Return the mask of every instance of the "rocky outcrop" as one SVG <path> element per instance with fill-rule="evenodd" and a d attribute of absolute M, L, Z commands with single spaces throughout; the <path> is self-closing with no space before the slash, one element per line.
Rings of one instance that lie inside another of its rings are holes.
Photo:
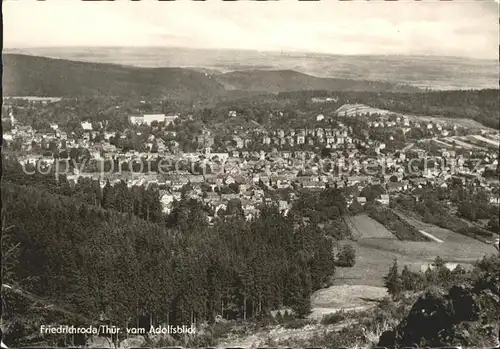
<path fill-rule="evenodd" d="M 484 322 L 480 315 L 485 311 L 482 307 L 491 305 L 491 301 L 495 302 L 495 298 L 483 291 L 477 291 L 469 286 L 454 286 L 447 292 L 437 288 L 429 290 L 415 302 L 408 315 L 394 330 L 384 332 L 379 339 L 378 346 L 409 346 L 414 345 L 436 347 L 452 345 L 476 345 L 480 344 L 496 346 L 498 339 L 498 322 L 494 323 Z M 487 297 L 490 303 L 484 302 Z"/>
<path fill-rule="evenodd" d="M 146 339 L 142 336 L 137 336 L 133 337 L 130 337 L 120 342 L 118 348 L 121 349 L 136 348 L 141 347 L 146 343 Z"/>

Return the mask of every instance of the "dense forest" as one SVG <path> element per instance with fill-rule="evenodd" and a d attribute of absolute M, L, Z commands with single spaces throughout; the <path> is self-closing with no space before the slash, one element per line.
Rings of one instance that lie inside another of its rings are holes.
<path fill-rule="evenodd" d="M 500 117 L 499 90 L 495 89 L 478 90 L 434 91 L 427 91 L 419 93 L 404 93 L 382 92 L 384 93 L 342 91 L 333 93 L 326 90 L 286 92 L 279 93 L 278 97 L 283 100 L 291 99 L 300 100 L 305 104 L 313 104 L 310 100 L 314 97 L 326 97 L 331 96 L 337 98 L 336 102 L 328 103 L 322 106 L 327 109 L 330 105 L 333 109 L 347 103 L 359 103 L 396 112 L 427 116 L 437 116 L 453 118 L 468 118 L 495 129 L 500 129 Z"/>
<path fill-rule="evenodd" d="M 218 80 L 230 89 L 245 91 L 252 91 L 266 93 L 278 93 L 284 91 L 325 89 L 331 91 L 374 91 L 378 92 L 385 91 L 389 91 L 422 92 L 419 88 L 411 86 L 403 86 L 387 82 L 378 81 L 356 80 L 333 78 L 323 78 L 312 76 L 291 70 L 248 70 L 244 71 L 237 71 L 224 74 L 217 76 Z"/>
<path fill-rule="evenodd" d="M 81 315 L 80 322 L 96 321 L 103 315 L 114 323 L 135 326 L 146 319 L 145 327 L 151 324 L 186 324 L 203 321 L 214 321 L 216 314 L 228 319 L 250 319 L 266 315 L 268 311 L 280 306 L 289 306 L 300 316 L 307 314 L 310 308 L 310 295 L 314 290 L 328 285 L 335 269 L 332 243 L 318 228 L 281 216 L 274 207 L 266 207 L 259 218 L 245 225 L 238 217 L 229 217 L 213 226 L 208 226 L 203 213 L 194 201 L 182 201 L 167 223 L 149 222 L 136 216 L 84 203 L 76 198 L 52 193 L 40 187 L 23 186 L 6 180 L 2 191 L 4 235 L 2 250 L 10 252 L 4 258 L 4 282 L 68 311 Z M 4 319 L 7 325 L 5 334 L 11 344 L 38 331 L 41 323 L 61 322 L 67 318 L 64 312 L 55 317 L 52 310 L 43 307 L 36 310 L 33 305 L 14 297 L 4 305 Z"/>

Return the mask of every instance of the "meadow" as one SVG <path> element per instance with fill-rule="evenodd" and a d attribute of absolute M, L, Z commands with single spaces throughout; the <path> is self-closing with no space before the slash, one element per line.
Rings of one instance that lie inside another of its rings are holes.
<path fill-rule="evenodd" d="M 371 218 L 365 214 L 362 214 L 354 216 L 348 217 L 350 216 L 345 217 L 346 222 L 350 229 L 354 240 L 362 238 L 394 239 L 397 239 L 385 226 Z"/>
<path fill-rule="evenodd" d="M 422 266 L 431 262 L 438 256 L 449 262 L 459 263 L 465 268 L 471 268 L 473 263 L 486 255 L 490 255 L 497 252 L 493 246 L 471 238 L 410 218 L 406 220 L 416 228 L 424 231 L 443 241 L 443 243 L 432 241 L 427 242 L 401 241 L 394 238 L 390 239 L 380 226 L 382 225 L 366 215 L 352 217 L 348 224 L 355 236 L 355 241 L 342 240 L 340 244 L 350 244 L 356 249 L 356 264 L 350 268 L 337 268 L 334 285 L 361 285 L 383 287 L 383 279 L 396 257 L 401 268 L 406 264 L 412 271 L 420 271 Z M 393 237 L 391 233 L 387 231 Z"/>

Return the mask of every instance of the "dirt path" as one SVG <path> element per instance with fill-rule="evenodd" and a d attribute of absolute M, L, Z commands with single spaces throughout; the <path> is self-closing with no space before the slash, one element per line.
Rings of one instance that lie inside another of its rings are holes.
<path fill-rule="evenodd" d="M 444 241 L 438 238 L 433 235 L 422 230 L 419 230 L 420 233 L 425 236 L 435 241 L 436 242 L 441 243 L 445 242 Z"/>

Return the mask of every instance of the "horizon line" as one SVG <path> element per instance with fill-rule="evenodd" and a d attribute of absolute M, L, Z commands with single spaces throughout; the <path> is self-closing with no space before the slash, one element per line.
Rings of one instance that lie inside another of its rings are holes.
<path fill-rule="evenodd" d="M 444 58 L 465 59 L 483 61 L 497 61 L 498 57 L 492 58 L 465 56 L 416 53 L 382 53 L 378 54 L 374 53 L 332 53 L 312 51 L 306 51 L 293 49 L 271 50 L 266 50 L 243 48 L 215 48 L 201 47 L 197 48 L 193 47 L 152 45 L 144 46 L 102 45 L 93 46 L 89 45 L 77 45 L 75 46 L 31 46 L 3 47 L 3 52 L 11 50 L 28 50 L 32 49 L 36 50 L 43 49 L 148 49 L 148 48 L 172 50 L 215 51 L 228 51 L 253 52 L 275 54 L 281 54 L 285 55 L 290 54 L 313 55 L 334 56 L 388 57 L 411 57 L 434 58 Z"/>

